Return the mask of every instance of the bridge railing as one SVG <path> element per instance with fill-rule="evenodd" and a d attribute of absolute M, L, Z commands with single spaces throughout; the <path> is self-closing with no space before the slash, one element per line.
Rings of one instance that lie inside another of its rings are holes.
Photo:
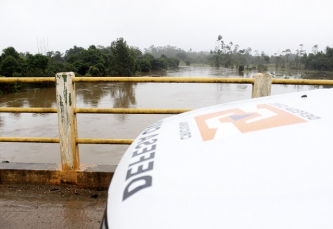
<path fill-rule="evenodd" d="M 55 82 L 56 86 L 56 94 L 57 108 L 29 108 L 7 107 L 0 107 L 0 112 L 29 113 L 58 113 L 59 138 L 6 137 L 0 137 L 0 142 L 24 142 L 47 143 L 59 143 L 61 156 L 62 170 L 67 171 L 77 170 L 80 166 L 79 151 L 78 144 L 130 144 L 135 140 L 131 139 L 96 139 L 78 138 L 76 113 L 98 113 L 121 114 L 177 114 L 191 110 L 187 109 L 144 109 L 122 108 L 76 108 L 75 84 L 86 82 L 139 82 L 162 83 L 223 83 L 246 84 L 252 84 L 252 98 L 267 96 L 271 94 L 271 84 L 278 84 L 309 85 L 333 85 L 333 80 L 311 80 L 289 79 L 274 79 L 268 74 L 255 74 L 253 78 L 194 78 L 172 77 L 75 77 L 73 72 L 67 72 L 65 73 L 57 73 L 55 78 L 0 78 L 0 83 L 15 83 L 22 82 L 26 83 L 47 82 Z"/>

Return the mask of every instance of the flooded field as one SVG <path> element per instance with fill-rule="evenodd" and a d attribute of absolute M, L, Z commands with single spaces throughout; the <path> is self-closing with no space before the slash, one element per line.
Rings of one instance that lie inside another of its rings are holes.
<path fill-rule="evenodd" d="M 252 85 L 241 84 L 221 84 L 143 83 L 76 83 L 77 103 L 77 108 L 176 108 L 193 109 L 251 98 Z M 77 114 L 79 138 L 112 138 L 133 139 L 147 126 L 170 115 L 90 114 Z M 0 113 L 0 137 L 43 137 L 58 138 L 57 114 Z M 14 162 L 60 163 L 59 144 L 45 143 L 6 143 L 0 142 L 0 160 Z M 0 107 L 56 107 L 55 88 L 43 88 L 30 90 L 13 94 L 0 95 Z M 117 164 L 128 145 L 79 145 L 81 164 Z M 194 66 L 187 67 L 183 66 L 176 70 L 159 73 L 151 73 L 152 76 L 189 77 L 252 78 L 255 72 L 242 73 L 229 69 Z M 272 95 L 324 88 L 320 86 L 272 85 Z M 274 78 L 303 78 L 302 74 L 296 73 L 289 75 L 284 73 L 271 71 Z"/>

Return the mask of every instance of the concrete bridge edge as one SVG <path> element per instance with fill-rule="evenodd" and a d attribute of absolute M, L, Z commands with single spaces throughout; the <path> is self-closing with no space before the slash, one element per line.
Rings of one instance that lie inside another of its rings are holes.
<path fill-rule="evenodd" d="M 78 188 L 98 190 L 107 190 L 108 188 L 117 165 L 100 165 L 82 164 L 77 170 L 69 171 L 63 171 L 60 164 L 44 163 L 0 163 L 0 184 L 23 184 L 46 185 L 74 186 Z"/>

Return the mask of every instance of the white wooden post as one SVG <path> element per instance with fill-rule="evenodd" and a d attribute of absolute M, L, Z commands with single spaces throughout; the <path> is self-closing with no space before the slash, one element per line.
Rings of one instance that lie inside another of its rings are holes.
<path fill-rule="evenodd" d="M 272 76 L 269 74 L 258 73 L 254 75 L 254 81 L 252 89 L 252 98 L 264 97 L 265 96 L 270 96 L 271 94 Z"/>
<path fill-rule="evenodd" d="M 74 113 L 74 109 L 76 106 L 75 87 L 72 80 L 75 76 L 73 72 L 64 72 L 56 74 L 56 94 L 58 118 L 59 134 L 60 142 L 61 162 L 63 171 L 71 171 L 76 170 L 80 165 L 78 144 L 77 146 L 76 140 L 78 136 L 77 129 L 77 125 L 76 114 Z"/>

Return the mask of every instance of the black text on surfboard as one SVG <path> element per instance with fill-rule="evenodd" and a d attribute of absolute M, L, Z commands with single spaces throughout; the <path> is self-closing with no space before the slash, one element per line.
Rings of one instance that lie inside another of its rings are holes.
<path fill-rule="evenodd" d="M 152 186 L 152 182 L 153 178 L 151 175 L 147 175 L 147 172 L 154 170 L 154 163 L 156 147 L 158 139 L 157 138 L 158 134 L 157 131 L 161 128 L 162 121 L 159 121 L 146 129 L 142 134 L 143 137 L 140 138 L 139 141 L 134 148 L 135 149 L 132 155 L 131 162 L 129 165 L 126 176 L 126 182 L 128 182 L 124 190 L 123 195 L 123 201 L 134 194 L 141 190 Z"/>

